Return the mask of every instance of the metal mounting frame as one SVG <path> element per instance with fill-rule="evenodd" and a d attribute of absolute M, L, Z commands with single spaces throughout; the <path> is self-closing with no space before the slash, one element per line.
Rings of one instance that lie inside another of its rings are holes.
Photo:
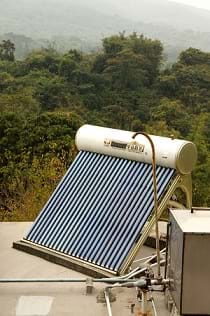
<path fill-rule="evenodd" d="M 192 183 L 191 174 L 184 175 L 178 174 L 172 182 L 166 193 L 160 203 L 158 207 L 157 213 L 158 217 L 159 218 L 168 205 L 172 196 L 176 190 L 178 188 L 179 188 L 185 193 L 186 199 L 186 207 L 191 209 L 192 205 Z M 151 217 L 147 223 L 142 234 L 140 238 L 136 244 L 130 252 L 125 260 L 119 273 L 121 275 L 125 274 L 128 270 L 136 256 L 140 248 L 145 242 L 151 230 L 155 223 L 155 216 L 154 211 Z"/>

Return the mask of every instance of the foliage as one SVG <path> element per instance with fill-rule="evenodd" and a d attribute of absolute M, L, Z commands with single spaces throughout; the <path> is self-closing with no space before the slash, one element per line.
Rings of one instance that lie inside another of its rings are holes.
<path fill-rule="evenodd" d="M 85 54 L 75 50 L 71 50 L 64 54 L 59 53 L 52 48 L 32 52 L 22 61 L 16 61 L 9 57 L 0 58 L 0 193 L 0 220 L 32 220 L 44 204 L 76 154 L 74 139 L 76 131 L 83 123 L 87 123 L 129 130 L 143 130 L 153 134 L 168 136 L 172 134 L 176 137 L 188 139 L 194 142 L 198 148 L 199 157 L 197 166 L 193 176 L 193 196 L 195 205 L 210 205 L 210 192 L 208 181 L 210 174 L 210 54 L 196 49 L 190 48 L 181 53 L 178 61 L 169 68 L 161 70 L 162 60 L 162 44 L 158 41 L 149 39 L 135 33 L 128 36 L 123 33 L 103 39 L 103 51 L 98 53 Z"/>
<path fill-rule="evenodd" d="M 121 1 L 120 6 L 116 5 L 115 1 L 100 0 L 88 1 L 84 4 L 84 0 L 74 1 L 65 0 L 59 1 L 45 0 L 43 6 L 43 0 L 29 1 L 31 0 L 1 0 L 0 20 L 1 32 L 6 34 L 0 35 L 0 40 L 7 39 L 15 43 L 16 49 L 15 54 L 17 59 L 24 59 L 28 53 L 34 50 L 38 50 L 42 47 L 46 48 L 50 45 L 63 53 L 72 48 L 88 52 L 101 48 L 101 34 L 107 37 L 122 30 L 130 31 L 135 30 L 144 34 L 152 38 L 159 38 L 164 44 L 167 57 L 169 62 L 174 62 L 181 51 L 189 47 L 196 47 L 206 51 L 210 51 L 210 38 L 209 34 L 210 24 L 210 15 L 207 11 L 196 9 L 192 11 L 190 7 L 169 1 L 157 0 L 143 1 L 133 0 L 131 6 L 125 1 Z"/>
<path fill-rule="evenodd" d="M 82 123 L 79 117 L 73 113 L 51 113 L 45 112 L 40 114 L 36 113 L 28 113 L 10 112 L 6 111 L 2 113 L 0 120 L 0 146 L 1 150 L 0 169 L 0 209 L 2 210 L 1 219 L 8 219 L 13 218 L 13 208 L 16 215 L 14 215 L 16 219 L 24 219 L 31 218 L 38 212 L 41 200 L 43 204 L 46 193 L 51 192 L 75 155 L 76 151 L 74 145 L 74 133 Z M 38 203 L 32 207 L 34 213 L 30 215 L 26 208 L 30 207 L 26 203 L 29 199 L 30 193 Z M 18 216 L 17 209 L 19 209 L 20 213 Z M 23 208 L 25 213 L 21 215 Z"/>
<path fill-rule="evenodd" d="M 1 44 L 0 45 L 0 60 L 13 61 L 14 61 L 15 57 L 14 58 L 15 47 L 14 43 L 13 43 L 9 40 L 3 40 Z"/>
<path fill-rule="evenodd" d="M 94 66 L 94 70 L 105 73 L 111 81 L 113 90 L 114 89 L 136 90 L 146 86 L 151 86 L 155 80 L 159 72 L 163 49 L 161 44 L 159 41 L 155 41 L 146 38 L 142 35 L 138 36 L 135 32 L 127 38 L 123 32 L 122 34 L 108 38 L 105 38 L 103 42 L 104 54 L 98 57 Z"/>

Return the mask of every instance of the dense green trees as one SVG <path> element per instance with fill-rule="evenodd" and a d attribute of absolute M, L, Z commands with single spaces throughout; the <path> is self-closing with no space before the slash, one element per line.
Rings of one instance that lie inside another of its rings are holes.
<path fill-rule="evenodd" d="M 209 205 L 210 201 L 210 188 L 208 184 L 208 179 L 210 175 L 210 135 L 209 131 L 210 119 L 210 54 L 201 51 L 197 49 L 190 48 L 181 53 L 178 62 L 173 65 L 171 69 L 166 70 L 161 73 L 157 87 L 161 97 L 165 96 L 169 97 L 164 106 L 160 104 L 155 111 L 160 115 L 159 110 L 162 114 L 167 124 L 172 126 L 179 132 L 181 137 L 183 136 L 190 139 L 195 142 L 198 148 L 198 164 L 193 176 L 194 194 L 193 196 L 195 205 Z M 174 112 L 174 115 L 170 117 L 171 112 Z"/>
<path fill-rule="evenodd" d="M 3 40 L 1 44 L 0 45 L 0 60 L 14 61 L 14 57 L 15 47 L 14 43 L 13 43 L 9 40 Z"/>
<path fill-rule="evenodd" d="M 208 205 L 210 201 L 210 188 L 208 184 L 210 173 L 210 54 L 191 48 L 181 53 L 178 62 L 164 70 L 162 66 L 162 45 L 159 41 L 148 39 L 135 33 L 128 37 L 123 33 L 103 39 L 103 51 L 97 54 L 83 54 L 74 49 L 63 55 L 52 49 L 45 49 L 33 52 L 27 56 L 25 60 L 16 62 L 9 54 L 14 52 L 14 47 L 10 45 L 10 53 L 0 50 L 0 189 L 0 219 L 33 219 L 63 174 L 76 153 L 74 142 L 75 133 L 79 126 L 86 122 L 92 124 L 101 125 L 130 130 L 144 130 L 150 133 L 168 136 L 173 133 L 176 137 L 184 138 L 194 141 L 198 147 L 199 157 L 198 165 L 193 175 L 194 205 Z"/>
<path fill-rule="evenodd" d="M 0 118 L 0 146 L 1 150 L 0 167 L 0 187 L 1 197 L 0 202 L 1 218 L 12 216 L 14 212 L 17 219 L 29 218 L 33 218 L 37 211 L 37 205 L 32 204 L 30 198 L 30 193 L 36 201 L 39 197 L 39 204 L 44 202 L 47 193 L 49 194 L 75 155 L 74 138 L 74 133 L 82 123 L 79 117 L 75 114 L 70 112 L 66 113 L 51 113 L 47 112 L 43 113 L 12 112 L 4 111 Z M 25 198 L 29 204 L 27 206 Z"/>
<path fill-rule="evenodd" d="M 205 53 L 195 49 L 190 48 L 180 54 L 179 61 L 173 65 L 171 69 L 167 70 L 161 74 L 160 79 L 159 88 L 163 95 L 175 98 L 180 99 L 186 107 L 192 113 L 198 113 L 201 111 L 209 111 L 210 107 L 210 53 Z"/>
<path fill-rule="evenodd" d="M 163 47 L 159 41 L 154 41 L 143 37 L 143 35 L 139 36 L 135 33 L 127 37 L 123 33 L 118 36 L 113 36 L 109 38 L 105 38 L 103 42 L 104 53 L 96 58 L 93 69 L 98 72 L 106 74 L 109 79 L 111 80 L 112 88 L 120 90 L 122 89 L 127 90 L 136 90 L 146 86 L 151 86 L 154 82 L 159 72 L 162 56 Z"/>

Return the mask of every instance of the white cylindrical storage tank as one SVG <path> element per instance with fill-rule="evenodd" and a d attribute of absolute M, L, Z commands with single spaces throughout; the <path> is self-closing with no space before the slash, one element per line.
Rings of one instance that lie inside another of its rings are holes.
<path fill-rule="evenodd" d="M 78 131 L 76 135 L 76 144 L 78 149 L 122 158 L 132 160 L 148 163 L 152 163 L 152 150 L 148 139 L 142 135 L 138 135 L 133 139 L 134 132 L 120 130 L 90 125 L 83 125 Z M 149 135 L 155 147 L 156 159 L 156 164 L 159 165 L 176 169 L 182 174 L 187 174 L 191 172 L 195 166 L 197 159 L 197 150 L 195 144 L 188 141 L 157 136 Z"/>

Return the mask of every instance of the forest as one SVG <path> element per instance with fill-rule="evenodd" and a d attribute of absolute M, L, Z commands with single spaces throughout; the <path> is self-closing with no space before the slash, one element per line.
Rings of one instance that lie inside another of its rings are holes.
<path fill-rule="evenodd" d="M 61 53 L 52 48 L 45 48 L 33 51 L 23 60 L 15 60 L 15 44 L 9 40 L 3 40 L 0 44 L 0 204 L 0 221 L 10 220 L 29 221 L 34 219 L 67 169 L 77 152 L 74 142 L 75 133 L 80 126 L 85 123 L 136 131 L 143 131 L 153 134 L 167 136 L 173 135 L 178 138 L 194 141 L 198 149 L 198 163 L 193 175 L 193 206 L 210 206 L 210 188 L 209 184 L 210 172 L 210 54 L 194 48 L 189 48 L 181 52 L 177 61 L 171 65 L 165 66 L 163 62 L 163 44 L 158 40 L 153 40 L 137 33 L 127 35 L 123 32 L 116 35 L 110 36 L 103 39 L 103 50 L 99 52 L 87 53 L 72 49 L 65 53 Z"/>
<path fill-rule="evenodd" d="M 90 1 L 84 0 L 44 0 L 0 0 L 0 42 L 8 39 L 15 44 L 15 56 L 17 60 L 22 60 L 26 58 L 27 54 L 42 47 L 47 48 L 50 46 L 62 53 L 66 53 L 70 48 L 80 50 L 87 53 L 101 50 L 102 46 L 101 39 L 123 31 L 124 29 L 128 35 L 135 31 L 150 38 L 157 39 L 162 42 L 164 49 L 163 55 L 164 62 L 175 63 L 180 52 L 190 47 L 194 47 L 206 52 L 210 52 L 210 13 L 209 11 L 182 4 L 175 1 L 161 0 L 132 0 L 131 4 L 124 0 L 113 1 L 111 0 L 94 0 Z"/>

